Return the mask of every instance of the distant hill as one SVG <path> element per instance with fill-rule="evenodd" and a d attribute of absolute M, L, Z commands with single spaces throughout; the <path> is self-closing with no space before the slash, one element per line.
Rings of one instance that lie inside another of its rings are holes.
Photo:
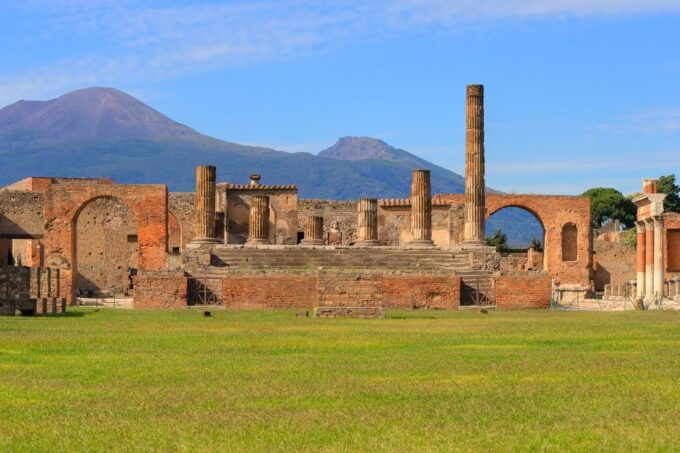
<path fill-rule="evenodd" d="M 412 168 L 426 168 L 432 171 L 433 193 L 463 193 L 464 177 L 379 140 L 368 137 L 343 137 L 334 145 L 316 155 L 305 153 L 289 153 L 256 146 L 246 146 L 209 137 L 171 119 L 118 89 L 94 87 L 75 91 L 49 101 L 20 101 L 0 109 L 0 160 L 2 164 L 0 186 L 31 176 L 108 177 L 122 183 L 164 183 L 173 191 L 192 191 L 194 187 L 194 167 L 200 164 L 217 165 L 219 181 L 247 182 L 249 173 L 261 173 L 266 184 L 298 184 L 300 196 L 306 198 L 352 199 L 369 196 L 383 198 L 408 196 Z"/>

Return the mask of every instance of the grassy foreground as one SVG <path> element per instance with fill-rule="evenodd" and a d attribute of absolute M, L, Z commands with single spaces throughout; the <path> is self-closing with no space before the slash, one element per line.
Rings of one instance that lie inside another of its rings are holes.
<path fill-rule="evenodd" d="M 18 451 L 225 450 L 580 450 L 680 450 L 680 312 L 576 313 L 540 311 L 497 312 L 486 315 L 465 312 L 391 311 L 387 320 L 322 320 L 295 317 L 291 311 L 224 311 L 205 319 L 200 311 L 165 312 L 79 309 L 62 318 L 0 318 L 0 450 Z"/>

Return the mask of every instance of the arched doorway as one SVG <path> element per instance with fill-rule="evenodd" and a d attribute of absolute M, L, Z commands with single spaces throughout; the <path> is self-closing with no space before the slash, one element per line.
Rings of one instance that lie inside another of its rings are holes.
<path fill-rule="evenodd" d="M 501 266 L 507 270 L 544 270 L 544 263 L 546 236 L 545 227 L 537 214 L 526 208 L 519 206 L 505 206 L 491 213 L 486 220 L 486 232 L 487 240 L 498 246 L 503 255 Z"/>
<path fill-rule="evenodd" d="M 181 224 L 178 218 L 172 211 L 168 211 L 168 253 L 175 255 L 179 255 L 184 248 L 183 233 Z"/>
<path fill-rule="evenodd" d="M 137 220 L 132 210 L 120 199 L 109 196 L 101 196 L 88 201 L 76 213 L 73 224 L 73 272 L 77 296 L 100 297 L 111 295 L 128 295 L 131 269 L 136 269 L 139 253 Z"/>

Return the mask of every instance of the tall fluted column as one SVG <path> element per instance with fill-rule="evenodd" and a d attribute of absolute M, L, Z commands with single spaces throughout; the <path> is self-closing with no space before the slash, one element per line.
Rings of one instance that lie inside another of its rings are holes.
<path fill-rule="evenodd" d="M 646 245 L 645 232 L 645 223 L 641 221 L 636 222 L 637 228 L 637 259 L 636 263 L 637 279 L 637 300 L 642 300 L 645 296 L 645 259 L 646 255 L 645 250 Z"/>
<path fill-rule="evenodd" d="M 216 204 L 215 200 L 216 194 L 216 166 L 196 166 L 196 173 L 195 213 L 195 236 L 192 242 L 197 243 L 215 243 L 219 242 L 216 238 L 216 227 L 215 223 L 216 211 Z"/>
<path fill-rule="evenodd" d="M 485 244 L 485 190 L 484 127 L 484 85 L 468 85 L 466 95 L 466 154 L 465 187 L 464 236 L 464 242 L 471 244 Z"/>
<path fill-rule="evenodd" d="M 653 221 L 654 229 L 654 295 L 658 298 L 663 297 L 664 293 L 664 279 L 665 275 L 664 254 L 664 224 L 662 216 L 655 216 Z"/>
<path fill-rule="evenodd" d="M 250 202 L 251 205 L 249 219 L 249 237 L 246 245 L 261 245 L 269 243 L 269 196 L 252 196 Z"/>
<path fill-rule="evenodd" d="M 432 233 L 431 226 L 431 195 L 430 170 L 413 170 L 412 175 L 411 193 L 410 197 L 411 209 L 411 227 L 412 237 L 411 246 L 432 246 L 433 242 L 431 238 Z"/>
<path fill-rule="evenodd" d="M 361 198 L 358 203 L 357 241 L 355 245 L 362 246 L 375 246 L 379 245 L 378 236 L 378 230 L 377 199 L 371 198 Z"/>
<path fill-rule="evenodd" d="M 654 233 L 653 222 L 648 219 L 645 223 L 645 294 L 645 298 L 649 300 L 653 299 L 654 295 Z"/>
<path fill-rule="evenodd" d="M 323 234 L 323 216 L 309 216 L 305 219 L 304 230 L 304 239 L 300 242 L 304 245 L 324 245 Z"/>

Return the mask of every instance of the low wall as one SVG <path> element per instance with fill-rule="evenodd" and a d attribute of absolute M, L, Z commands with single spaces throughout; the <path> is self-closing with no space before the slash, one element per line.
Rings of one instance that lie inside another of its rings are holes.
<path fill-rule="evenodd" d="M 226 277 L 222 280 L 222 304 L 228 308 L 308 308 L 318 306 L 336 306 L 355 307 L 382 306 L 390 308 L 437 308 L 456 309 L 460 303 L 460 278 L 455 276 L 437 275 L 391 275 L 364 273 L 320 273 L 316 275 L 293 275 L 289 274 L 236 276 Z"/>
<path fill-rule="evenodd" d="M 227 308 L 247 308 L 251 309 L 264 308 L 309 308 L 316 305 L 317 293 L 317 280 L 316 275 L 295 275 L 283 274 L 281 275 L 256 275 L 227 277 L 222 279 L 222 304 Z"/>
<path fill-rule="evenodd" d="M 26 314 L 36 314 L 59 313 L 65 311 L 65 300 L 59 297 L 59 269 L 41 268 L 32 268 L 17 266 L 2 266 L 0 270 L 0 315 L 13 315 L 19 312 Z"/>
<path fill-rule="evenodd" d="M 134 277 L 134 292 L 133 307 L 144 309 L 164 309 L 183 308 L 187 306 L 187 288 L 188 278 L 181 272 L 176 273 L 147 271 L 141 273 Z"/>
<path fill-rule="evenodd" d="M 514 275 L 510 276 L 502 276 L 496 277 L 496 305 L 498 309 L 540 308 L 548 308 L 550 305 L 550 301 L 552 286 L 552 278 L 547 275 Z"/>

